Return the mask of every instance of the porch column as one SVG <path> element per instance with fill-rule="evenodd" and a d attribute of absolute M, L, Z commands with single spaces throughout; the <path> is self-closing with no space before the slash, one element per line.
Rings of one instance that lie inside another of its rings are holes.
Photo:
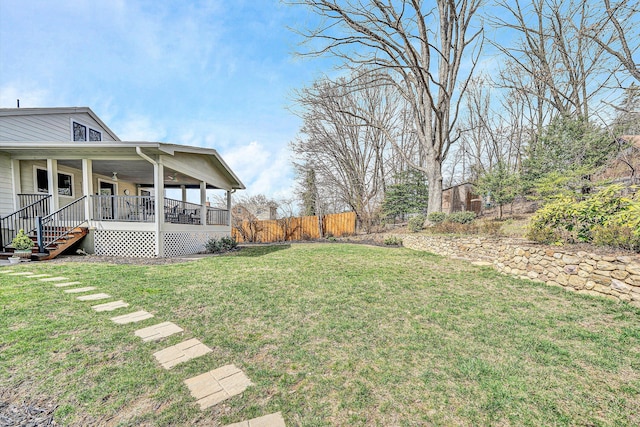
<path fill-rule="evenodd" d="M 14 205 L 14 212 L 22 208 L 20 205 L 18 194 L 22 193 L 21 186 L 20 160 L 13 159 L 11 160 L 12 180 L 12 189 L 14 197 L 13 203 Z"/>
<path fill-rule="evenodd" d="M 86 196 L 84 204 L 85 210 L 85 219 L 88 220 L 92 219 L 92 200 L 91 198 L 93 194 L 92 163 L 92 159 L 82 159 L 82 167 L 83 179 L 82 183 L 83 191 L 83 195 Z"/>
<path fill-rule="evenodd" d="M 207 217 L 206 194 L 206 182 L 202 181 L 201 183 L 200 181 L 200 191 L 201 213 L 201 226 L 206 227 L 207 223 Z"/>
<path fill-rule="evenodd" d="M 159 258 L 164 256 L 163 232 L 164 216 L 164 165 L 158 162 L 154 164 L 155 213 L 155 218 L 156 254 Z"/>
<path fill-rule="evenodd" d="M 187 200 L 187 190 L 185 185 L 182 185 L 180 186 L 181 190 L 181 200 L 182 202 L 186 202 Z"/>
<path fill-rule="evenodd" d="M 232 220 L 231 215 L 232 214 L 231 209 L 232 205 L 231 200 L 231 196 L 232 192 L 231 191 L 227 191 L 226 193 L 227 201 L 228 221 L 228 225 L 230 228 L 232 224 Z"/>
<path fill-rule="evenodd" d="M 47 159 L 47 170 L 49 186 L 49 193 L 51 196 L 51 212 L 56 212 L 59 208 L 58 180 L 57 179 L 58 175 L 57 168 L 57 160 L 53 159 Z"/>

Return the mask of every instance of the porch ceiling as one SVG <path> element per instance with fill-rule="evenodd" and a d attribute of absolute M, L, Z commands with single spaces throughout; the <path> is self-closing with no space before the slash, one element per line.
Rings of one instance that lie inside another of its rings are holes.
<path fill-rule="evenodd" d="M 93 160 L 92 165 L 93 173 L 96 174 L 111 177 L 116 171 L 118 180 L 130 182 L 147 186 L 153 186 L 154 180 L 154 169 L 152 164 L 143 160 Z M 166 167 L 164 169 L 164 186 L 168 188 L 184 186 L 198 188 L 201 182 L 183 173 Z M 81 160 L 59 160 L 57 164 L 81 170 L 82 166 Z M 208 184 L 208 188 L 215 188 Z"/>

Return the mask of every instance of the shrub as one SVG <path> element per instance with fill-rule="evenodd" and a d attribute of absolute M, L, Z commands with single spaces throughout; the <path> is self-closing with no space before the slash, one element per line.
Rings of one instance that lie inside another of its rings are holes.
<path fill-rule="evenodd" d="M 401 239 L 396 236 L 391 236 L 384 239 L 384 245 L 393 246 L 401 246 L 402 244 L 402 239 Z"/>
<path fill-rule="evenodd" d="M 232 236 L 226 236 L 219 239 L 217 238 L 213 238 L 208 240 L 205 245 L 205 251 L 208 253 L 219 253 L 226 252 L 232 250 L 237 247 L 237 242 Z"/>
<path fill-rule="evenodd" d="M 475 220 L 476 216 L 475 212 L 469 211 L 462 212 L 455 212 L 447 216 L 447 220 L 451 222 L 462 224 L 466 224 L 470 223 Z"/>
<path fill-rule="evenodd" d="M 615 224 L 611 224 L 606 226 L 596 226 L 593 230 L 593 243 L 597 245 L 617 247 L 638 252 L 640 252 L 640 236 L 632 227 Z"/>
<path fill-rule="evenodd" d="M 501 234 L 501 230 L 502 224 L 500 221 L 488 220 L 480 222 L 479 227 L 481 233 L 493 236 L 497 236 Z"/>
<path fill-rule="evenodd" d="M 581 201 L 565 196 L 554 202 L 548 204 L 541 209 L 532 217 L 527 235 L 530 239 L 544 243 L 568 243 L 583 242 L 609 245 L 630 249 L 639 250 L 638 240 L 640 240 L 640 202 L 638 193 L 633 200 L 622 195 L 622 187 L 618 185 L 612 185 Z"/>
<path fill-rule="evenodd" d="M 442 212 L 432 212 L 428 214 L 427 218 L 430 222 L 434 224 L 438 224 L 442 222 L 446 219 L 446 214 Z"/>
<path fill-rule="evenodd" d="M 17 235 L 13 239 L 11 244 L 15 250 L 27 250 L 32 248 L 34 244 L 30 237 L 24 232 L 24 229 L 20 229 Z"/>
<path fill-rule="evenodd" d="M 414 232 L 418 232 L 422 230 L 425 220 L 425 216 L 421 214 L 419 214 L 409 219 L 408 224 L 407 226 L 410 231 Z"/>

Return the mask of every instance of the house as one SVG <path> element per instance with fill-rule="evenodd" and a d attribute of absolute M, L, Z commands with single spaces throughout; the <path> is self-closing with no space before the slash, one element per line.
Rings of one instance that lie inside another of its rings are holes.
<path fill-rule="evenodd" d="M 255 205 L 248 203 L 239 203 L 233 206 L 232 213 L 233 216 L 244 220 L 273 220 L 277 219 L 277 211 L 278 207 L 276 203 L 272 202 L 268 202 L 267 204 Z"/>
<path fill-rule="evenodd" d="M 456 185 L 443 190 L 442 197 L 442 211 L 449 214 L 451 213 L 463 211 L 473 211 L 477 214 L 479 214 L 481 210 L 481 198 L 473 193 L 473 185 L 469 183 L 465 183 Z"/>
<path fill-rule="evenodd" d="M 89 107 L 71 107 L 67 108 L 18 108 L 0 109 L 0 253 L 21 227 L 37 238 L 38 251 L 51 255 L 59 251 L 74 234 L 81 231 L 87 234 L 82 243 L 84 250 L 98 255 L 145 257 L 179 256 L 203 251 L 206 240 L 231 234 L 231 193 L 245 187 L 216 151 L 212 149 L 157 142 L 122 141 Z M 226 195 L 227 207 L 213 208 L 206 203 L 207 190 L 217 190 Z M 199 189 L 199 203 L 187 202 L 187 189 Z M 168 192 L 179 194 L 174 198 L 167 197 Z"/>

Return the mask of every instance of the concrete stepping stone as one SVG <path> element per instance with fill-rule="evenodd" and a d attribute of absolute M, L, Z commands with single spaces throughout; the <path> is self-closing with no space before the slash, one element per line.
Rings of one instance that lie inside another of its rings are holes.
<path fill-rule="evenodd" d="M 129 304 L 121 300 L 117 301 L 115 301 L 98 305 L 92 306 L 93 309 L 98 312 L 108 311 L 112 311 L 117 309 L 120 308 L 128 307 L 130 305 Z"/>
<path fill-rule="evenodd" d="M 48 274 L 38 274 L 36 275 L 31 275 L 30 278 L 37 278 L 47 277 L 51 276 Z"/>
<path fill-rule="evenodd" d="M 105 293 L 97 293 L 99 294 L 94 294 L 77 297 L 78 300 L 83 301 L 92 301 L 110 298 L 110 295 L 109 295 Z"/>
<path fill-rule="evenodd" d="M 48 277 L 50 278 L 45 278 L 39 279 L 39 281 L 46 282 L 53 282 L 57 281 L 70 280 L 66 277 Z"/>
<path fill-rule="evenodd" d="M 111 318 L 112 321 L 118 324 L 125 324 L 137 322 L 153 317 L 153 314 L 147 312 L 143 310 Z"/>
<path fill-rule="evenodd" d="M 493 263 L 486 261 L 474 261 L 470 263 L 475 266 L 492 266 L 493 264 Z"/>
<path fill-rule="evenodd" d="M 272 414 L 237 423 L 230 424 L 223 427 L 286 427 L 284 420 L 280 412 Z"/>
<path fill-rule="evenodd" d="M 69 289 L 64 290 L 65 293 L 81 293 L 90 291 L 96 289 L 96 287 L 90 286 L 89 287 L 85 287 Z"/>
<path fill-rule="evenodd" d="M 211 352 L 213 351 L 197 339 L 191 339 L 178 344 L 159 351 L 153 354 L 161 365 L 166 369 L 170 369 L 179 364 Z"/>
<path fill-rule="evenodd" d="M 54 286 L 57 287 L 64 287 L 81 284 L 82 283 L 78 281 L 74 281 L 72 282 L 54 283 Z"/>
<path fill-rule="evenodd" d="M 190 391 L 192 396 L 196 399 L 202 410 L 217 404 L 227 399 L 243 392 L 249 386 L 253 384 L 240 369 L 233 365 L 227 365 L 184 381 Z"/>
<path fill-rule="evenodd" d="M 155 341 L 183 331 L 183 329 L 171 322 L 164 322 L 162 323 L 145 328 L 141 329 L 135 331 L 135 335 L 141 338 L 144 342 Z"/>
<path fill-rule="evenodd" d="M 8 274 L 14 272 L 13 270 L 4 270 L 0 269 L 0 274 Z"/>
<path fill-rule="evenodd" d="M 14 273 L 9 273 L 10 276 L 30 276 L 34 274 L 33 272 L 12 272 Z"/>

